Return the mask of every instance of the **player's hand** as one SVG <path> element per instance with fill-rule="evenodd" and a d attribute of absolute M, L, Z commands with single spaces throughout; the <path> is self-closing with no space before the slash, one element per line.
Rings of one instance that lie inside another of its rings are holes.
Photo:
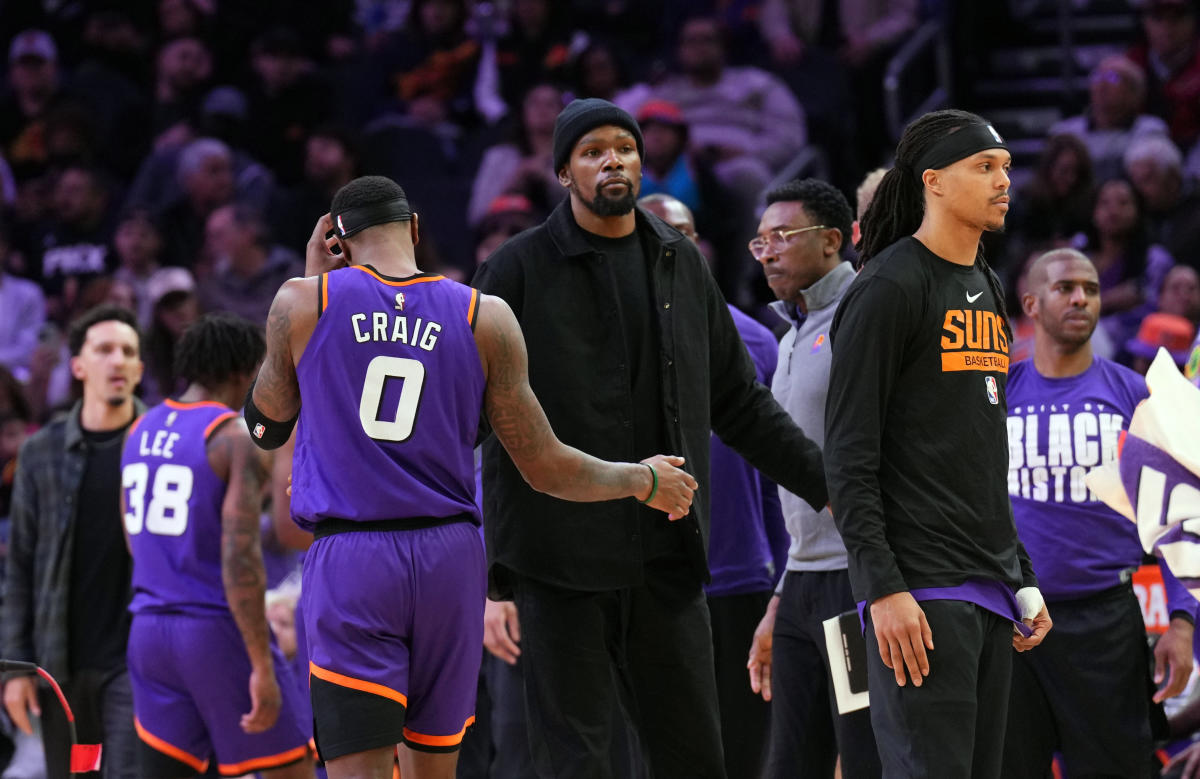
<path fill-rule="evenodd" d="M 1180 694 L 1185 687 L 1193 667 L 1193 642 L 1194 626 L 1183 618 L 1172 618 L 1167 630 L 1156 643 L 1154 650 L 1155 667 L 1154 680 L 1157 686 L 1167 679 L 1167 684 L 1157 691 L 1152 700 L 1157 703 Z"/>
<path fill-rule="evenodd" d="M 1182 771 L 1178 775 L 1178 779 L 1200 779 L 1200 742 L 1193 743 L 1170 759 L 1164 767 L 1163 776 L 1172 775 L 1170 771 L 1177 766 L 1183 765 Z"/>
<path fill-rule="evenodd" d="M 930 674 L 929 660 L 926 651 L 934 649 L 931 629 L 924 612 L 910 592 L 902 591 L 876 599 L 870 605 L 870 612 L 883 664 L 894 671 L 897 684 L 903 688 L 910 678 L 914 686 L 921 687 L 924 678 Z"/>
<path fill-rule="evenodd" d="M 241 717 L 240 724 L 243 731 L 249 734 L 261 733 L 273 727 L 277 720 L 281 707 L 281 695 L 272 666 L 253 669 L 249 681 L 249 689 L 252 705 L 252 710 Z"/>
<path fill-rule="evenodd" d="M 765 613 L 754 633 L 750 649 L 748 663 L 750 686 L 753 692 L 761 695 L 764 701 L 771 701 L 771 687 L 772 650 L 773 632 L 780 596 L 772 595 Z"/>
<path fill-rule="evenodd" d="M 306 247 L 305 262 L 305 276 L 310 277 L 319 275 L 339 268 L 346 267 L 347 263 L 344 254 L 334 254 L 332 249 L 340 246 L 339 240 L 334 236 L 326 237 L 332 233 L 336 233 L 332 219 L 331 214 L 327 213 L 318 219 Z"/>
<path fill-rule="evenodd" d="M 33 730 L 29 717 L 29 713 L 40 717 L 41 713 L 37 698 L 36 683 L 33 677 L 21 676 L 9 679 L 4 685 L 4 704 L 8 714 L 13 723 L 19 730 L 27 735 L 33 735 Z"/>
<path fill-rule="evenodd" d="M 1021 621 L 1033 630 L 1032 634 L 1027 638 L 1014 630 L 1013 647 L 1019 652 L 1027 651 L 1040 644 L 1052 627 L 1052 621 L 1044 603 L 1042 607 L 1036 616 L 1031 619 L 1027 618 Z"/>
<path fill-rule="evenodd" d="M 490 653 L 510 665 L 515 665 L 521 652 L 518 643 L 520 639 L 520 630 L 517 609 L 512 601 L 495 601 L 488 599 L 485 606 L 484 623 L 484 646 Z"/>
<path fill-rule="evenodd" d="M 668 520 L 677 520 L 687 515 L 698 483 L 693 476 L 680 468 L 685 462 L 683 457 L 664 455 L 655 455 L 640 462 L 650 465 L 656 471 L 658 484 L 654 497 L 648 503 L 649 507 L 668 513 Z"/>

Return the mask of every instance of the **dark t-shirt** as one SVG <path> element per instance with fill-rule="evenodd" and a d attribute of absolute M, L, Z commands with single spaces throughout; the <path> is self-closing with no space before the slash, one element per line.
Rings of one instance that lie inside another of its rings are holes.
<path fill-rule="evenodd" d="M 127 610 L 130 594 L 131 564 L 123 533 L 119 506 L 121 477 L 120 470 L 121 444 L 127 427 L 112 431 L 83 433 L 89 450 L 79 494 L 71 566 L 69 602 L 69 662 L 72 673 L 84 669 L 110 670 L 124 665 L 130 621 Z"/>
<path fill-rule="evenodd" d="M 584 232 L 588 243 L 607 260 L 607 266 L 614 275 L 619 299 L 617 303 L 630 368 L 635 450 L 632 457 L 637 460 L 665 452 L 665 431 L 659 353 L 659 339 L 654 319 L 649 266 L 646 255 L 636 232 L 622 238 L 608 238 Z M 639 512 L 644 558 L 650 560 L 682 549 L 678 533 L 663 513 L 640 505 Z"/>
<path fill-rule="evenodd" d="M 914 238 L 904 238 L 873 258 L 847 291 L 835 315 L 830 334 L 833 354 L 826 415 L 825 463 L 834 517 L 849 552 L 849 570 L 855 599 L 861 601 L 916 588 L 957 586 L 970 578 L 990 579 L 1014 587 L 1035 583 L 1029 561 L 1015 531 L 1007 488 L 1008 452 L 1005 391 L 1009 345 L 987 277 L 979 264 L 968 268 L 940 258 Z"/>

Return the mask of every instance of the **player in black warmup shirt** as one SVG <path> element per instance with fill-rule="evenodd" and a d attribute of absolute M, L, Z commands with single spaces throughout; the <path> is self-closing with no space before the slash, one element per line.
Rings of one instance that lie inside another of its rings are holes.
<path fill-rule="evenodd" d="M 872 720 L 886 777 L 999 777 L 1011 671 L 1010 643 L 1022 652 L 1040 642 L 1050 625 L 1029 559 L 1017 537 L 1008 498 L 1005 386 L 1010 338 L 1000 287 L 978 250 L 982 231 L 1002 229 L 1007 208 L 1011 158 L 996 130 L 975 114 L 949 110 L 927 114 L 908 127 L 897 149 L 897 164 L 885 177 L 864 219 L 860 249 L 865 267 L 846 293 L 831 327 L 833 353 L 826 419 L 826 468 L 834 517 L 848 550 L 852 591 L 866 622 Z"/>

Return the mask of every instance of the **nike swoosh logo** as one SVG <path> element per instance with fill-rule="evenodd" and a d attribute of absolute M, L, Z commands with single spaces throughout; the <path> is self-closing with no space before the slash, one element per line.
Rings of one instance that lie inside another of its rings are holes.
<path fill-rule="evenodd" d="M 982 291 L 974 294 L 966 293 L 966 298 L 969 303 L 975 302 L 983 293 Z"/>

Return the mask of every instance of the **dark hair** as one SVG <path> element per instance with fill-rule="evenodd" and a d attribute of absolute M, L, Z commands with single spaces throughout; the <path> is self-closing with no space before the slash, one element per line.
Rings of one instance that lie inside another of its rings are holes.
<path fill-rule="evenodd" d="M 266 346 L 261 329 L 249 321 L 229 313 L 210 313 L 202 316 L 186 328 L 176 348 L 174 362 L 175 374 L 189 383 L 196 383 L 211 390 L 238 376 L 244 376 L 254 371 L 265 354 Z"/>
<path fill-rule="evenodd" d="M 271 249 L 272 237 L 270 227 L 262 211 L 250 205 L 243 203 L 235 203 L 230 205 L 234 222 L 241 228 L 249 228 L 252 233 L 252 241 L 260 248 L 267 250 Z"/>
<path fill-rule="evenodd" d="M 1121 184 L 1129 190 L 1137 213 L 1136 220 L 1122 248 L 1123 268 L 1123 275 L 1125 279 L 1141 280 L 1146 268 L 1147 255 L 1152 243 L 1146 212 L 1145 202 L 1137 189 L 1127 177 L 1118 175 L 1107 178 L 1094 188 L 1090 202 L 1089 219 L 1084 232 L 1087 250 L 1092 253 L 1100 248 L 1100 238 L 1095 223 L 1094 214 L 1104 188 L 1112 184 Z"/>
<path fill-rule="evenodd" d="M 862 236 L 856 247 L 859 251 L 861 267 L 893 243 L 916 232 L 924 218 L 924 187 L 916 167 L 918 161 L 938 141 L 964 126 L 987 123 L 981 116 L 957 109 L 945 109 L 925 114 L 907 126 L 897 146 L 894 167 L 885 174 L 860 224 Z M 1003 288 L 984 257 L 981 246 L 976 259 L 988 281 L 1010 343 L 1013 335 L 1006 314 L 1007 307 Z"/>
<path fill-rule="evenodd" d="M 7 416 L 11 418 L 16 418 L 28 423 L 34 421 L 32 409 L 22 384 L 6 366 L 0 364 L 0 393 L 3 397 L 0 401 L 0 418 Z"/>
<path fill-rule="evenodd" d="M 765 200 L 768 206 L 777 202 L 799 202 L 807 213 L 811 215 L 816 223 L 838 229 L 842 237 L 842 248 L 848 247 L 854 215 L 848 202 L 840 190 L 828 183 L 814 178 L 792 180 L 768 192 Z"/>
<path fill-rule="evenodd" d="M 351 208 L 366 206 L 406 197 L 404 190 L 393 180 L 384 176 L 363 176 L 354 179 L 338 190 L 331 203 L 331 211 L 335 216 Z"/>
<path fill-rule="evenodd" d="M 91 327 L 104 322 L 111 321 L 123 322 L 133 328 L 138 339 L 139 351 L 141 346 L 141 335 L 137 318 L 134 312 L 122 307 L 110 304 L 101 304 L 86 311 L 71 323 L 68 334 L 68 344 L 71 356 L 78 356 L 86 339 L 87 333 Z"/>

